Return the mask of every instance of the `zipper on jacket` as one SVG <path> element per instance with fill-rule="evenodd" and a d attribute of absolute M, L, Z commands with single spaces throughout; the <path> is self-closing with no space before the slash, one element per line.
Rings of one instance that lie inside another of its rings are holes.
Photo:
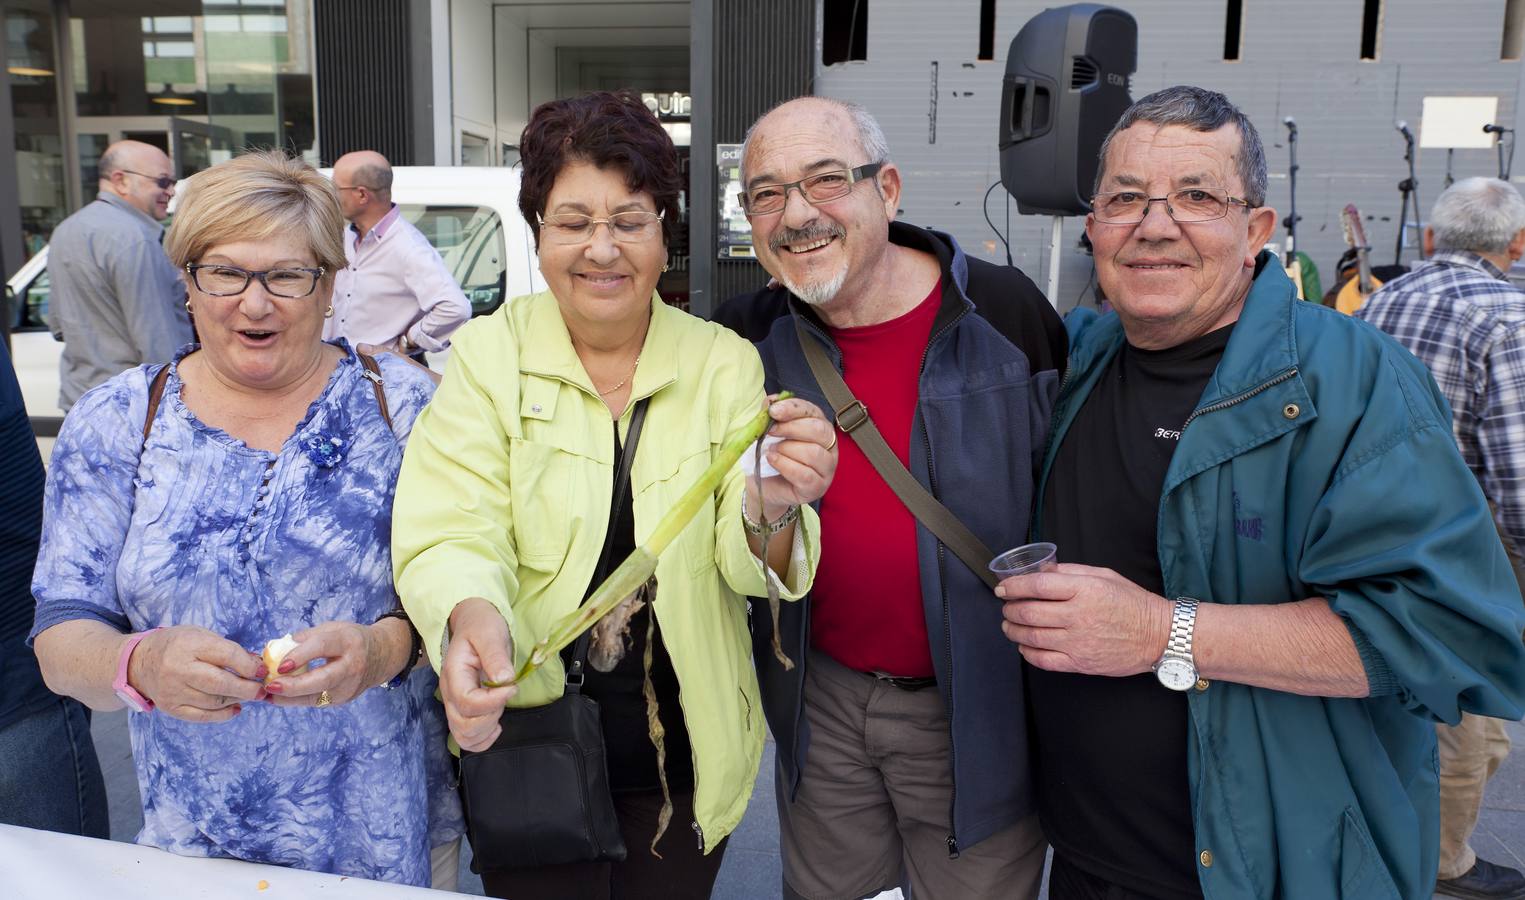
<path fill-rule="evenodd" d="M 953 738 L 954 702 L 954 677 L 951 643 L 951 617 L 946 585 L 945 547 L 939 539 L 937 545 L 938 576 L 944 633 L 944 670 L 947 674 L 946 700 L 949 740 L 950 796 L 949 815 L 950 832 L 946 839 L 950 859 L 957 859 L 959 855 L 954 812 L 956 808 L 957 789 L 956 778 L 956 745 Z M 931 346 L 969 312 L 966 306 L 941 329 L 930 337 L 922 354 L 918 371 L 918 406 L 920 402 L 919 384 Z M 929 493 L 935 498 L 937 494 L 935 472 L 929 434 L 923 426 L 923 443 L 926 455 Z"/>
<path fill-rule="evenodd" d="M 1182 430 L 1198 417 L 1205 414 L 1229 408 L 1255 396 L 1276 385 L 1296 377 L 1300 373 L 1296 366 L 1278 375 L 1256 387 L 1239 395 L 1203 407 L 1193 412 L 1182 426 Z"/>
<path fill-rule="evenodd" d="M 702 853 L 704 849 L 704 837 L 701 825 L 695 820 L 690 824 L 697 837 L 697 848 Z"/>

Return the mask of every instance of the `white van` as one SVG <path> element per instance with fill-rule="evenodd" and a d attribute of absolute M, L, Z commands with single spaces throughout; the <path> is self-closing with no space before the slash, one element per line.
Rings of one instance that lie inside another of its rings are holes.
<path fill-rule="evenodd" d="M 492 312 L 506 299 L 545 289 L 534 250 L 533 236 L 516 208 L 520 174 L 519 169 L 450 167 L 394 167 L 393 199 L 401 208 L 401 215 L 418 228 L 438 250 L 471 303 L 474 316 Z M 24 265 L 8 282 L 11 351 L 28 412 L 39 435 L 55 435 L 63 413 L 58 409 L 60 343 L 54 341 L 46 326 L 50 287 L 46 247 Z M 443 366 L 443 355 L 430 360 L 436 369 Z"/>

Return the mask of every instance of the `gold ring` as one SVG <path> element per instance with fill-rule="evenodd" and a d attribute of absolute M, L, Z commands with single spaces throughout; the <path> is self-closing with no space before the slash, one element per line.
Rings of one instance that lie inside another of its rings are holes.
<path fill-rule="evenodd" d="M 319 694 L 315 705 L 319 708 L 324 708 L 330 706 L 332 702 L 330 694 L 327 690 L 323 690 Z"/>
<path fill-rule="evenodd" d="M 836 445 L 838 440 L 838 433 L 834 427 L 833 429 L 831 442 L 824 447 L 827 451 L 833 450 Z"/>

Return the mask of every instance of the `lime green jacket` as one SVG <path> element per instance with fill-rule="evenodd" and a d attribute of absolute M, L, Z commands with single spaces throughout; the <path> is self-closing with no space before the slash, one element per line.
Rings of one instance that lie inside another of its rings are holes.
<path fill-rule="evenodd" d="M 502 612 L 512 636 L 516 668 L 557 619 L 579 607 L 593 577 L 611 507 L 614 449 L 609 414 L 574 351 L 554 295 L 544 292 L 511 300 L 494 314 L 473 320 L 454 334 L 451 360 L 437 394 L 414 423 L 398 484 L 393 515 L 393 556 L 397 590 L 437 669 L 446 621 L 455 604 L 468 597 L 484 597 Z M 744 477 L 738 466 L 657 562 L 655 612 L 680 685 L 680 699 L 692 743 L 696 821 L 707 851 L 733 830 L 742 817 L 758 771 L 765 731 L 751 655 L 746 596 L 765 594 L 764 569 L 747 544 L 740 511 Z M 651 397 L 631 472 L 636 543 L 644 543 L 661 518 L 708 465 L 729 431 L 754 416 L 764 402 L 762 365 L 753 346 L 730 331 L 667 306 L 654 295 L 650 325 L 621 429 L 623 435 L 636 399 Z M 793 568 L 781 587 L 784 598 L 796 599 L 809 589 L 819 555 L 818 518 L 810 507 L 802 508 Z M 524 681 L 511 706 L 541 706 L 561 696 L 565 671 L 555 656 Z"/>

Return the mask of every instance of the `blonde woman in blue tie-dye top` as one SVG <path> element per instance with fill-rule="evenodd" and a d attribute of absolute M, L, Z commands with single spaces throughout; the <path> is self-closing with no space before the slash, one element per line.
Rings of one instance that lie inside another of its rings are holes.
<path fill-rule="evenodd" d="M 63 424 L 48 473 L 43 543 L 34 579 L 36 650 L 49 686 L 102 711 L 129 706 L 133 751 L 145 812 L 139 842 L 184 855 L 234 858 L 419 885 L 431 882 L 431 848 L 452 845 L 461 832 L 458 804 L 449 784 L 443 722 L 429 666 L 417 667 L 420 645 L 406 617 L 396 616 L 389 547 L 393 486 L 413 419 L 433 393 L 427 372 L 390 354 L 376 360 L 383 392 L 349 346 L 319 339 L 336 269 L 344 264 L 341 215 L 333 185 L 306 164 L 271 153 L 246 155 L 194 176 L 165 246 L 185 275 L 200 340 L 167 364 L 130 369 L 84 395 Z M 264 643 L 289 632 L 299 644 L 271 673 L 260 660 Z"/>

